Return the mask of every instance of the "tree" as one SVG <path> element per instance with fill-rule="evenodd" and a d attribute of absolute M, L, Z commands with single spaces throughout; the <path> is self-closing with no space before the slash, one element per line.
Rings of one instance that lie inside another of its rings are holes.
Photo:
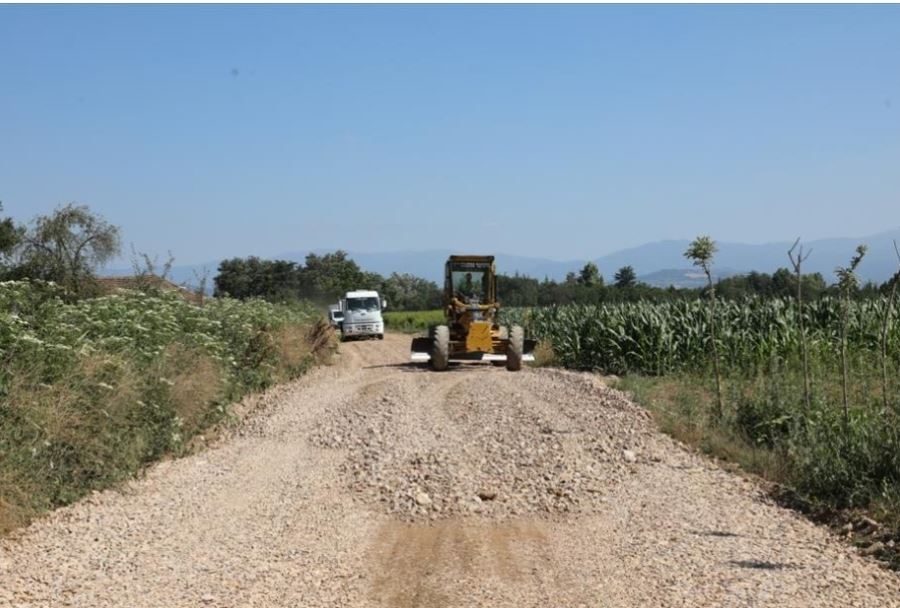
<path fill-rule="evenodd" d="M 5 270 L 11 256 L 21 240 L 23 231 L 21 227 L 16 226 L 11 218 L 8 217 L 0 220 L 0 270 Z M 2 202 L 0 202 L 0 213 L 3 209 Z"/>
<path fill-rule="evenodd" d="M 301 291 L 307 297 L 320 300 L 325 299 L 332 300 L 342 296 L 344 292 L 354 289 L 377 289 L 377 285 L 371 285 L 372 275 L 366 276 L 345 251 L 339 250 L 333 253 L 318 255 L 311 253 L 306 257 L 305 265 L 301 272 Z"/>
<path fill-rule="evenodd" d="M 119 228 L 110 224 L 100 216 L 92 213 L 87 206 L 71 203 L 59 207 L 50 215 L 36 217 L 24 233 L 17 248 L 18 265 L 17 274 L 24 277 L 56 281 L 74 296 L 83 296 L 92 291 L 95 269 L 117 256 L 121 248 Z"/>
<path fill-rule="evenodd" d="M 598 267 L 592 262 L 587 262 L 578 274 L 577 282 L 582 285 L 589 286 L 598 286 L 603 284 L 603 280 L 600 275 Z"/>
<path fill-rule="evenodd" d="M 797 285 L 801 280 L 802 274 L 795 277 L 788 268 L 780 268 L 772 275 L 771 288 L 771 295 L 786 298 L 791 297 L 796 291 Z"/>
<path fill-rule="evenodd" d="M 715 415 L 717 421 L 721 419 L 724 411 L 717 341 L 716 316 L 716 305 L 715 288 L 712 280 L 711 267 L 717 247 L 714 241 L 708 236 L 698 236 L 689 246 L 683 255 L 688 259 L 692 260 L 693 264 L 701 268 L 707 277 L 709 298 L 710 335 L 714 364 L 717 398 L 717 408 Z"/>
<path fill-rule="evenodd" d="M 637 282 L 636 274 L 632 266 L 628 265 L 621 268 L 614 274 L 615 286 L 619 288 L 629 288 L 635 286 Z"/>
<path fill-rule="evenodd" d="M 236 258 L 221 261 L 217 275 L 214 279 L 215 296 L 228 296 L 241 299 L 256 297 L 278 302 L 295 300 L 301 297 L 301 271 L 295 262 L 280 260 L 265 260 L 252 256 L 246 259 Z"/>
<path fill-rule="evenodd" d="M 546 278 L 543 284 L 536 279 L 521 275 L 517 273 L 513 276 L 503 275 L 497 275 L 497 287 L 498 297 L 503 305 L 509 307 L 534 306 L 539 305 L 541 290 L 552 283 Z"/>
<path fill-rule="evenodd" d="M 379 291 L 387 300 L 390 307 L 399 310 L 425 310 L 439 308 L 441 304 L 442 293 L 434 282 L 409 274 L 392 273 L 389 277 L 383 280 Z"/>

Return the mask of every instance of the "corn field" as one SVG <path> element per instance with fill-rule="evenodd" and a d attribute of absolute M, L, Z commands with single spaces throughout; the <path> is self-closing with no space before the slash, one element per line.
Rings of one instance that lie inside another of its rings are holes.
<path fill-rule="evenodd" d="M 505 311 L 505 323 L 521 323 L 530 336 L 550 343 L 559 362 L 566 367 L 617 374 L 638 373 L 648 375 L 704 371 L 710 367 L 709 311 L 704 301 L 682 301 L 662 303 L 627 303 L 599 306 L 576 305 Z M 796 304 L 789 300 L 755 298 L 743 301 L 720 301 L 717 312 L 719 329 L 718 342 L 723 364 L 729 373 L 752 373 L 782 369 L 799 361 L 802 346 Z M 821 363 L 831 362 L 837 357 L 841 331 L 841 300 L 827 298 L 803 305 L 806 340 L 811 359 Z M 852 302 L 848 310 L 848 351 L 857 362 L 876 357 L 881 347 L 882 322 L 887 299 Z M 888 353 L 895 367 L 900 361 L 900 314 L 895 309 L 888 335 Z"/>

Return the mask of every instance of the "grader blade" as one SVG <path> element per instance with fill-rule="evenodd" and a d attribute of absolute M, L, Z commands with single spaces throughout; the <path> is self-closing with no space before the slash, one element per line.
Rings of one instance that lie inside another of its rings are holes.
<path fill-rule="evenodd" d="M 431 361 L 432 339 L 425 337 L 417 337 L 412 339 L 410 360 L 413 362 L 424 363 Z"/>

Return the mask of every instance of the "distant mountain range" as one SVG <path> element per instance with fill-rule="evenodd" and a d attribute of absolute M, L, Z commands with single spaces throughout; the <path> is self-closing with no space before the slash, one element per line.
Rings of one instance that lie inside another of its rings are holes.
<path fill-rule="evenodd" d="M 658 286 L 695 286 L 703 283 L 703 277 L 686 263 L 683 253 L 690 242 L 686 239 L 660 241 L 622 250 L 594 259 L 607 280 L 611 280 L 617 269 L 630 264 L 641 281 Z M 833 281 L 835 267 L 847 264 L 857 244 L 866 244 L 870 248 L 858 271 L 861 280 L 883 282 L 897 270 L 898 262 L 891 241 L 900 241 L 900 228 L 862 238 L 833 238 L 804 242 L 804 250 L 812 252 L 804 266 L 804 273 L 820 272 L 829 283 Z M 466 253 L 445 249 L 367 253 L 349 251 L 350 257 L 366 270 L 389 276 L 392 272 L 408 273 L 438 282 L 442 281 L 444 261 L 452 253 Z M 792 242 L 777 242 L 757 245 L 720 242 L 714 265 L 714 274 L 718 278 L 754 271 L 770 273 L 789 264 L 787 252 Z M 527 257 L 495 253 L 498 271 L 510 275 L 517 273 L 537 278 L 563 279 L 568 272 L 577 272 L 588 260 L 559 261 L 537 257 Z M 195 283 L 195 273 L 206 267 L 209 271 L 210 286 L 218 265 L 216 261 L 203 264 L 172 267 L 171 277 L 175 282 L 190 284 Z M 303 262 L 308 251 L 284 252 L 273 258 Z M 105 275 L 129 274 L 131 269 L 109 269 Z M 320 254 L 332 250 L 314 250 Z"/>

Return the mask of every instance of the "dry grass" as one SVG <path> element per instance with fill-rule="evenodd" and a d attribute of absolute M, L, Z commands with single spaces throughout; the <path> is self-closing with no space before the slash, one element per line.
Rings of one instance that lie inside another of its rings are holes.
<path fill-rule="evenodd" d="M 535 362 L 534 360 L 534 365 L 538 367 L 556 367 L 560 366 L 560 362 L 554 351 L 551 343 L 546 340 L 541 340 L 536 346 L 534 352 Z"/>
<path fill-rule="evenodd" d="M 306 340 L 308 341 L 309 347 L 315 358 L 316 363 L 321 364 L 330 362 L 331 358 L 337 350 L 338 346 L 338 337 L 333 327 L 324 319 L 320 319 L 308 328 L 306 334 Z"/>
<path fill-rule="evenodd" d="M 0 536 L 27 523 L 38 510 L 39 506 L 33 503 L 35 497 L 39 495 L 33 483 L 28 480 L 23 479 L 4 462 L 0 461 Z"/>
<path fill-rule="evenodd" d="M 651 411 L 660 430 L 680 441 L 716 458 L 738 465 L 743 469 L 772 481 L 783 482 L 788 478 L 787 464 L 783 455 L 767 447 L 753 444 L 722 426 L 711 423 L 707 413 L 712 411 L 715 396 L 713 391 L 697 380 L 686 380 L 670 377 L 652 377 L 627 376 L 618 382 L 617 387 L 631 392 L 639 402 Z"/>
<path fill-rule="evenodd" d="M 148 443 L 139 436 L 130 441 L 129 432 L 139 406 L 140 382 L 132 367 L 124 359 L 91 355 L 82 358 L 79 367 L 52 384 L 42 382 L 42 368 L 34 367 L 11 374 L 5 400 L 4 420 L 10 425 L 9 432 L 0 434 L 0 446 L 5 446 L 0 473 L 0 529 L 8 529 L 25 523 L 38 511 L 71 501 L 90 489 L 121 477 L 124 470 L 140 466 Z"/>
<path fill-rule="evenodd" d="M 182 431 L 187 438 L 205 426 L 212 405 L 223 402 L 226 395 L 226 379 L 223 371 L 212 358 L 200 351 L 175 344 L 167 349 L 162 360 L 160 376 L 167 379 L 171 384 L 168 389 L 168 397 L 182 425 Z"/>
<path fill-rule="evenodd" d="M 64 374 L 53 375 L 39 365 L 13 367 L 6 372 L 6 391 L 0 403 L 0 534 L 25 524 L 42 511 L 72 502 L 91 490 L 103 488 L 133 475 L 148 463 L 167 454 L 182 454 L 192 449 L 191 438 L 214 425 L 227 414 L 226 403 L 246 393 L 236 392 L 224 366 L 199 349 L 176 343 L 169 345 L 149 366 L 118 354 L 88 355 L 75 358 Z M 310 326 L 291 325 L 261 336 L 268 358 L 259 364 L 274 382 L 296 378 L 315 364 L 328 362 L 336 346 L 334 331 L 323 321 Z"/>

